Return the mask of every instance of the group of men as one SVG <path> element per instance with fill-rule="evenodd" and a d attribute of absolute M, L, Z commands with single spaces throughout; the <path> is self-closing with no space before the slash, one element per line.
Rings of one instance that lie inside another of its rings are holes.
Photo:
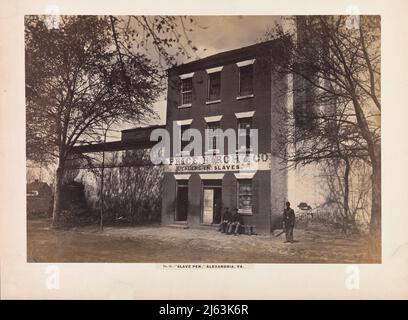
<path fill-rule="evenodd" d="M 233 208 L 233 213 L 230 212 L 229 208 L 225 208 L 225 210 L 222 216 L 219 232 L 220 230 L 222 233 L 238 235 L 240 227 L 243 225 L 243 220 L 241 214 L 239 213 L 237 208 Z"/>
<path fill-rule="evenodd" d="M 230 212 L 229 208 L 225 208 L 225 210 L 222 216 L 219 232 L 220 230 L 222 233 L 238 235 L 240 227 L 243 225 L 243 221 L 242 217 L 237 208 L 233 208 L 233 213 Z M 295 215 L 294 211 L 290 206 L 290 202 L 286 202 L 286 207 L 283 213 L 283 227 L 285 234 L 286 238 L 286 242 L 294 243 L 293 235 L 293 231 L 295 224 Z"/>

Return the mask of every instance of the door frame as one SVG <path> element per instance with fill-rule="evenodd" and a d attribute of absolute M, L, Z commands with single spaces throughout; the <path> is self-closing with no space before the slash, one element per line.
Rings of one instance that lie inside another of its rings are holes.
<path fill-rule="evenodd" d="M 202 182 L 201 191 L 201 202 L 200 219 L 200 223 L 204 225 L 216 225 L 213 223 L 209 224 L 203 222 L 204 212 L 204 189 L 220 189 L 221 199 L 220 204 L 222 207 L 222 185 L 215 185 L 217 184 L 211 185 L 212 184 L 205 185 Z M 213 218 L 214 216 L 214 211 L 213 213 Z M 215 200 L 215 197 L 214 198 Z M 214 207 L 214 204 L 213 205 Z M 222 208 L 221 209 L 222 211 Z"/>
<path fill-rule="evenodd" d="M 177 179 L 176 182 L 176 201 L 174 215 L 174 222 L 187 222 L 188 220 L 188 209 L 189 205 L 188 198 L 189 200 L 188 191 L 189 193 L 188 179 L 186 185 L 179 185 L 179 181 Z M 184 220 L 177 220 L 178 214 L 178 204 L 179 188 L 187 189 L 187 208 L 186 219 Z"/>

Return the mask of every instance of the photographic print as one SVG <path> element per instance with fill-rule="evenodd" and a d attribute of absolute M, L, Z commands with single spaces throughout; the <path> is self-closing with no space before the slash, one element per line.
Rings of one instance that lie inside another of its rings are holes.
<path fill-rule="evenodd" d="M 377 15 L 298 15 L 294 16 L 208 15 L 181 16 L 169 15 L 24 15 L 25 48 L 27 263 L 85 262 L 253 264 L 305 263 L 314 264 L 353 263 L 381 263 L 381 17 Z"/>
<path fill-rule="evenodd" d="M 273 1 L 211 0 L 194 3 L 163 1 L 95 1 L 78 2 L 37 0 L 2 2 L 0 13 L 0 177 L 0 299 L 160 299 L 149 306 L 152 318 L 175 315 L 188 317 L 227 315 L 252 315 L 263 310 L 247 302 L 227 303 L 227 300 L 342 299 L 407 299 L 408 288 L 407 275 L 408 247 L 405 182 L 408 178 L 406 138 L 407 39 L 408 22 L 403 15 L 408 6 L 401 0 L 382 2 Z M 193 303 L 167 300 L 198 300 Z"/>

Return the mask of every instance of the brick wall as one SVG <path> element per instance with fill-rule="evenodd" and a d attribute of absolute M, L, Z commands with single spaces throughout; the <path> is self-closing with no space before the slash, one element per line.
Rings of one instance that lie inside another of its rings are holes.
<path fill-rule="evenodd" d="M 204 131 L 206 127 L 205 117 L 223 115 L 220 123 L 221 129 L 225 130 L 231 128 L 236 130 L 238 123 L 235 113 L 255 111 L 252 121 L 252 127 L 258 129 L 259 142 L 258 147 L 258 153 L 272 153 L 271 171 L 258 171 L 253 178 L 253 215 L 244 216 L 244 223 L 256 224 L 258 233 L 269 233 L 272 225 L 277 225 L 282 214 L 283 204 L 287 197 L 287 171 L 278 156 L 283 131 L 287 105 L 286 92 L 287 85 L 286 78 L 281 78 L 278 74 L 272 73 L 270 52 L 263 47 L 262 51 L 258 48 L 251 51 L 240 51 L 234 56 L 235 52 L 225 53 L 225 61 L 220 60 L 219 56 L 213 59 L 209 58 L 169 70 L 167 105 L 167 128 L 172 138 L 173 121 L 192 119 L 191 128 L 199 129 L 204 139 Z M 188 221 L 190 225 L 200 225 L 202 205 L 202 181 L 197 173 L 192 173 L 189 182 L 189 204 Z M 239 67 L 235 64 L 240 61 L 255 58 L 253 83 L 254 97 L 238 100 L 239 92 Z M 163 225 L 173 222 L 174 217 L 176 189 L 176 181 L 172 173 L 166 173 L 163 196 Z M 207 75 L 206 68 L 210 68 L 223 66 L 221 73 L 221 102 L 213 104 L 206 104 L 207 98 Z M 234 208 L 238 206 L 237 199 L 237 180 L 232 172 L 226 172 L 222 181 L 222 207 Z M 193 87 L 192 107 L 180 108 L 180 75 L 195 72 L 192 79 Z M 227 153 L 227 143 L 223 152 Z"/>

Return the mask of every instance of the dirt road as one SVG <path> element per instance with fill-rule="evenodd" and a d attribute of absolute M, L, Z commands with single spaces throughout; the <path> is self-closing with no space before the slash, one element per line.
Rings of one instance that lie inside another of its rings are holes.
<path fill-rule="evenodd" d="M 307 229 L 295 230 L 296 243 L 283 243 L 284 235 L 277 237 L 269 235 L 247 236 L 248 235 L 229 236 L 213 230 L 189 229 L 175 229 L 159 226 L 116 228 L 105 228 L 103 233 L 99 232 L 96 227 L 85 227 L 67 231 L 50 229 L 48 220 L 28 220 L 27 255 L 27 262 L 129 262 L 162 263 L 188 262 L 201 263 L 370 263 L 366 254 L 366 239 L 357 237 L 347 238 L 342 234 L 324 229 L 318 226 L 312 226 Z"/>

